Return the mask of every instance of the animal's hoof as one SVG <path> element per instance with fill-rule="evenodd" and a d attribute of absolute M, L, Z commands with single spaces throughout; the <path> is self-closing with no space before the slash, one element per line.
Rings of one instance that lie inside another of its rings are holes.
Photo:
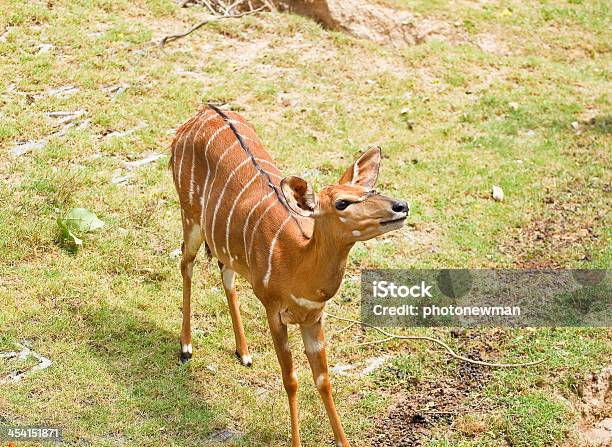
<path fill-rule="evenodd" d="M 236 349 L 235 353 L 238 358 L 242 364 L 243 365 L 249 367 L 253 366 L 252 365 L 252 358 L 250 354 L 242 355 L 241 356 L 237 350 Z"/>
<path fill-rule="evenodd" d="M 180 361 L 181 363 L 185 363 L 189 361 L 192 357 L 192 345 L 190 344 L 185 345 L 181 344 L 180 357 Z"/>

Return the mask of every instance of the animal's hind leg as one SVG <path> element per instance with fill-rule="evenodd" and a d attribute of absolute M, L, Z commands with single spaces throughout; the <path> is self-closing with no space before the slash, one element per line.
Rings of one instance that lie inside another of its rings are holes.
<path fill-rule="evenodd" d="M 183 236 L 181 270 L 183 281 L 183 305 L 182 312 L 183 314 L 180 341 L 181 346 L 180 359 L 182 363 L 187 362 L 192 356 L 191 316 L 191 292 L 193 269 L 194 262 L 199 249 L 204 239 L 201 227 L 192 220 L 183 217 Z"/>
<path fill-rule="evenodd" d="M 219 267 L 221 270 L 223 286 L 227 298 L 230 311 L 235 338 L 236 346 L 236 354 L 244 366 L 252 366 L 252 358 L 249 352 L 240 315 L 240 305 L 236 294 L 235 283 L 235 272 L 220 262 L 219 263 Z"/>

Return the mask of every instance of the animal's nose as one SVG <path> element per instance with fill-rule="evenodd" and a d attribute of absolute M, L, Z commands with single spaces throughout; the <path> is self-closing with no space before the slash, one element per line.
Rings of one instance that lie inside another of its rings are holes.
<path fill-rule="evenodd" d="M 399 213 L 406 213 L 409 211 L 409 207 L 406 201 L 398 201 L 393 203 L 392 208 L 393 211 Z"/>

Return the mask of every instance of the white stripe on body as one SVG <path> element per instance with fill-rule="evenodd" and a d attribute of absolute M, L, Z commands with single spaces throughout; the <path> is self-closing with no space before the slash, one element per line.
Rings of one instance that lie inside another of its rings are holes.
<path fill-rule="evenodd" d="M 201 210 L 200 223 L 201 221 L 204 232 L 206 239 L 206 231 L 207 227 L 206 222 L 206 215 L 205 210 L 210 194 L 206 195 L 206 191 L 210 174 L 210 163 L 208 159 L 208 150 L 212 141 L 224 130 L 230 128 L 227 124 L 218 129 L 212 134 L 205 147 L 204 154 L 207 169 L 207 173 L 204 186 L 202 193 L 201 200 Z M 215 113 L 216 116 L 220 116 Z"/>
<path fill-rule="evenodd" d="M 251 232 L 251 239 L 249 245 L 247 259 L 248 263 L 250 261 L 251 253 L 255 237 L 255 234 L 265 215 L 277 202 L 275 200 L 270 203 L 262 213 L 259 218 L 256 222 Z M 250 263 L 247 264 L 250 266 Z"/>
<path fill-rule="evenodd" d="M 201 122 L 196 133 L 192 138 L 192 156 L 191 163 L 190 178 L 188 183 L 189 187 L 189 204 L 191 205 L 193 201 L 194 186 L 195 170 L 195 142 L 198 136 L 201 132 L 203 127 L 210 121 L 215 118 L 215 115 L 212 115 Z"/>
<path fill-rule="evenodd" d="M 271 191 L 266 195 L 259 199 L 259 200 L 251 209 L 248 214 L 244 224 L 242 234 L 243 232 L 243 245 L 245 252 L 245 257 L 248 266 L 250 266 L 249 253 L 247 253 L 246 234 L 246 230 L 251 217 L 260 204 L 270 197 L 274 193 Z"/>
<path fill-rule="evenodd" d="M 285 226 L 291 218 L 290 212 L 289 214 L 278 229 L 272 241 L 269 249 L 268 260 L 268 265 L 266 273 L 263 279 L 263 284 L 267 289 L 269 282 L 270 278 L 272 269 L 272 263 L 273 251 L 280 234 Z"/>
<path fill-rule="evenodd" d="M 184 155 L 188 138 L 192 133 L 194 129 L 193 130 L 193 126 L 190 126 L 190 127 L 186 133 L 188 135 L 184 138 L 183 143 L 183 145 L 181 153 L 181 157 L 179 165 L 178 174 L 178 184 L 180 188 L 180 184 L 182 177 L 182 172 L 184 157 Z M 193 122 L 194 123 L 195 123 L 197 119 L 201 118 L 202 114 L 203 113 L 209 111 L 207 110 L 205 111 L 200 111 L 196 116 Z M 209 117 L 210 120 L 213 117 Z"/>
<path fill-rule="evenodd" d="M 219 208 L 226 190 L 232 179 L 239 169 L 247 163 L 251 161 L 248 157 L 239 164 L 239 165 L 234 168 L 228 177 L 218 198 L 213 214 L 213 218 L 211 228 L 211 240 L 212 246 L 211 248 L 216 257 L 218 258 L 216 247 L 216 243 L 214 235 L 216 219 Z"/>
<path fill-rule="evenodd" d="M 228 254 L 230 261 L 230 265 L 233 266 L 233 259 L 230 251 L 229 242 L 229 236 L 230 228 L 232 217 L 239 200 L 242 195 L 253 182 L 259 177 L 260 173 L 256 171 L 256 173 L 243 187 L 239 193 L 234 200 L 227 219 L 225 240 L 226 250 Z"/>

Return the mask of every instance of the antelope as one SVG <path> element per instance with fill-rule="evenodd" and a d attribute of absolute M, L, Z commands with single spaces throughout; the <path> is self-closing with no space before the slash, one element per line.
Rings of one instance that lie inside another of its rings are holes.
<path fill-rule="evenodd" d="M 191 313 L 191 289 L 194 261 L 203 242 L 207 253 L 217 259 L 233 325 L 237 356 L 243 365 L 251 366 L 252 362 L 243 328 L 235 285 L 236 273 L 247 280 L 265 309 L 289 404 L 292 447 L 300 446 L 297 400 L 297 378 L 288 344 L 287 324 L 298 324 L 315 383 L 329 418 L 337 446 L 350 447 L 335 407 L 329 378 L 322 317 L 326 302 L 335 295 L 341 285 L 349 251 L 356 242 L 367 240 L 403 226 L 409 210 L 407 203 L 378 194 L 374 189 L 381 159 L 380 147 L 372 147 L 360 156 L 344 173 L 337 184 L 325 187 L 317 195 L 305 180 L 296 176 L 283 177 L 256 134 L 254 127 L 238 114 L 208 105 L 178 129 L 171 147 L 170 165 L 181 208 L 183 235 L 181 270 L 183 281 L 183 315 L 180 339 L 180 360 L 186 363 L 192 356 Z"/>

